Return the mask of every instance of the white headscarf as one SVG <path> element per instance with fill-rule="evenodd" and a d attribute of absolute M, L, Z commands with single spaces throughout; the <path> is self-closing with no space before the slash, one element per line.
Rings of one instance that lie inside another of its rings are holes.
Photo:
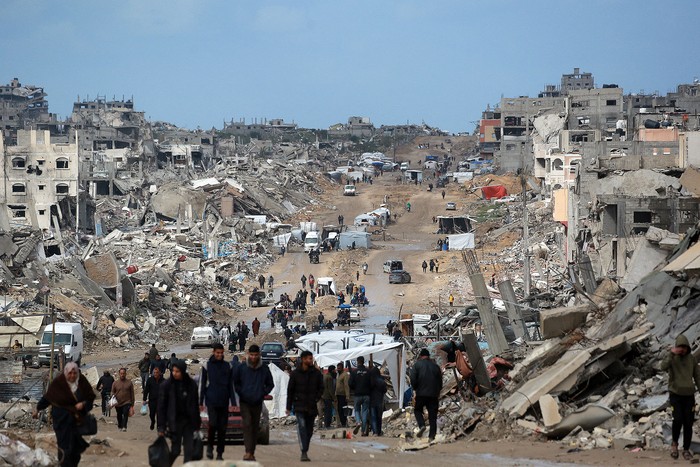
<path fill-rule="evenodd" d="M 67 379 L 69 373 L 74 370 L 78 373 L 78 378 L 75 382 L 71 382 L 66 379 L 67 382 L 72 392 L 75 393 L 78 389 L 78 384 L 80 372 L 78 365 L 74 362 L 70 362 L 65 365 L 63 372 Z"/>

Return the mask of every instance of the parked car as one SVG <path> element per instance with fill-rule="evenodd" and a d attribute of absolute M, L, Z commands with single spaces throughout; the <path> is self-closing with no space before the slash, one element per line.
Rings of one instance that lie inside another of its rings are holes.
<path fill-rule="evenodd" d="M 215 344 L 220 343 L 219 332 L 213 327 L 208 326 L 204 327 L 198 327 L 194 328 L 191 337 L 191 349 L 195 349 L 197 347 L 211 347 Z"/>
<path fill-rule="evenodd" d="M 226 432 L 226 441 L 230 443 L 241 443 L 243 440 L 243 423 L 239 406 L 234 406 L 228 416 L 228 420 Z M 269 445 L 270 434 L 269 411 L 264 403 L 262 409 L 257 443 L 261 445 Z M 208 435 L 208 426 L 209 420 L 206 405 L 200 413 L 201 419 L 201 426 L 200 431 L 203 440 L 206 444 Z M 272 396 L 268 395 L 264 400 L 272 400 Z"/>
<path fill-rule="evenodd" d="M 406 271 L 402 270 L 395 270 L 390 273 L 389 278 L 389 284 L 398 284 L 409 283 L 411 282 L 411 278 L 410 274 Z"/>
<path fill-rule="evenodd" d="M 456 209 L 456 203 L 454 202 L 448 202 L 446 205 L 446 210 L 450 210 L 455 211 Z"/>
<path fill-rule="evenodd" d="M 282 357 L 285 353 L 285 349 L 283 344 L 278 342 L 267 342 L 262 344 L 261 349 L 261 358 L 264 363 L 273 363 L 279 367 L 281 367 Z"/>
<path fill-rule="evenodd" d="M 384 261 L 383 267 L 383 271 L 386 273 L 390 273 L 397 270 L 403 270 L 403 265 L 401 260 L 392 259 L 385 262 Z"/>
<path fill-rule="evenodd" d="M 273 304 L 274 300 L 271 293 L 269 294 L 262 290 L 259 290 L 252 293 L 249 297 L 249 307 L 258 307 L 265 306 Z"/>

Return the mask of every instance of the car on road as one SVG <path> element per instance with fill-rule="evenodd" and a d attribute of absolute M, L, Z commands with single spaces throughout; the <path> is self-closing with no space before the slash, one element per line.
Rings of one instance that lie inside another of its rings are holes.
<path fill-rule="evenodd" d="M 389 284 L 396 284 L 411 283 L 411 276 L 407 271 L 403 270 L 395 270 L 390 273 L 389 278 Z"/>
<path fill-rule="evenodd" d="M 228 443 L 241 443 L 243 440 L 243 423 L 239 405 L 231 408 L 231 410 L 228 415 L 228 420 L 225 438 Z M 263 403 L 258 434 L 257 443 L 261 445 L 269 445 L 270 433 L 269 412 L 265 404 Z M 201 419 L 201 426 L 200 430 L 203 441 L 207 443 L 209 420 L 206 405 L 200 413 Z M 267 395 L 264 400 L 272 400 L 272 396 Z"/>
<path fill-rule="evenodd" d="M 191 349 L 194 349 L 198 347 L 211 347 L 215 344 L 220 343 L 220 339 L 218 331 L 214 327 L 208 326 L 198 327 L 194 328 L 191 337 Z"/>
<path fill-rule="evenodd" d="M 448 202 L 446 205 L 446 210 L 450 210 L 455 211 L 456 209 L 456 203 L 454 202 Z"/>
<path fill-rule="evenodd" d="M 273 298 L 272 293 L 268 293 L 262 290 L 259 290 L 252 293 L 249 297 L 249 307 L 260 307 L 270 305 L 274 303 L 274 299 Z"/>
<path fill-rule="evenodd" d="M 278 342 L 264 342 L 261 347 L 261 358 L 264 363 L 273 363 L 281 368 L 282 357 L 285 353 L 285 349 L 283 344 Z"/>
<path fill-rule="evenodd" d="M 344 196 L 355 196 L 356 192 L 356 188 L 355 185 L 345 185 L 343 193 Z"/>
<path fill-rule="evenodd" d="M 386 273 L 390 273 L 397 270 L 403 270 L 403 265 L 401 260 L 392 259 L 383 263 L 383 271 Z"/>

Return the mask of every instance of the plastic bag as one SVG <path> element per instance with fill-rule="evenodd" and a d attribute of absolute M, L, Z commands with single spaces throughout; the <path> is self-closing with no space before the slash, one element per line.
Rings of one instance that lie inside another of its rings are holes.
<path fill-rule="evenodd" d="M 144 404 L 143 403 L 140 410 L 140 414 L 143 416 L 147 415 L 148 411 L 148 405 Z"/>
<path fill-rule="evenodd" d="M 116 395 L 112 395 L 110 399 L 108 404 L 110 408 L 112 408 L 116 406 L 118 402 L 117 401 Z"/>
<path fill-rule="evenodd" d="M 202 438 L 199 431 L 194 431 L 193 441 L 192 460 L 195 461 L 201 460 L 203 457 L 203 451 L 204 447 Z"/>
<path fill-rule="evenodd" d="M 153 444 L 149 446 L 148 453 L 149 465 L 152 467 L 171 467 L 170 454 L 170 450 L 165 437 L 159 436 Z"/>

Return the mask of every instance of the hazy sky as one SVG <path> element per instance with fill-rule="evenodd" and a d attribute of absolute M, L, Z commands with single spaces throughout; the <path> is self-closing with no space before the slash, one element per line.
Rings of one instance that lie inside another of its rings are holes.
<path fill-rule="evenodd" d="M 422 0 L 291 1 L 191 0 L 49 1 L 3 0 L 0 18 L 0 82 L 7 83 L 14 77 L 45 88 L 52 112 L 67 116 L 77 95 L 134 96 L 136 107 L 153 120 L 166 120 L 185 127 L 221 128 L 223 119 L 261 117 L 293 120 L 305 127 L 325 128 L 352 115 L 369 116 L 376 125 L 425 122 L 453 132 L 471 131 L 486 105 L 497 103 L 501 96 L 534 95 L 547 83 L 559 83 L 560 75 L 577 67 L 595 74 L 596 84 L 617 83 L 629 92 L 667 91 L 700 75 L 700 1 L 597 0 L 577 1 Z"/>

